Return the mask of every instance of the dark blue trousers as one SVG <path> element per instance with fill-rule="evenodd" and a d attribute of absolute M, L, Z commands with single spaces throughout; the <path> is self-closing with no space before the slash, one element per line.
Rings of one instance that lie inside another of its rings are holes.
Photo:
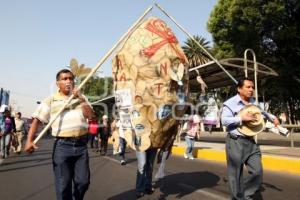
<path fill-rule="evenodd" d="M 53 153 L 53 168 L 55 176 L 55 183 L 57 200 L 83 200 L 85 192 L 86 192 L 90 183 L 90 177 L 89 160 L 87 146 L 87 142 L 81 141 L 77 142 L 60 139 L 56 139 L 54 146 Z M 73 193 L 72 190 L 72 185 L 73 187 Z"/>

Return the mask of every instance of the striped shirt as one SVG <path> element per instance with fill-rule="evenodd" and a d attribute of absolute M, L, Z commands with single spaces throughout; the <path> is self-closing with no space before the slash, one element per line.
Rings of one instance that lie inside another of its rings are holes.
<path fill-rule="evenodd" d="M 78 99 L 72 99 L 71 101 L 54 122 L 51 126 L 52 130 L 52 135 L 55 137 L 78 137 L 87 134 L 88 130 L 88 125 L 87 120 L 84 116 L 82 110 L 82 106 Z M 64 106 L 68 99 L 64 96 L 57 92 L 57 93 L 46 99 L 42 102 L 34 113 L 32 117 L 37 119 L 44 123 L 49 123 L 63 106 Z M 86 97 L 84 97 L 86 100 L 87 101 Z"/>

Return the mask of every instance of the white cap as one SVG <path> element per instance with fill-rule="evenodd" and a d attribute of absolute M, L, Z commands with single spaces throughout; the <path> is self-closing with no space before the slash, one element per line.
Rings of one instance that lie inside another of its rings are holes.
<path fill-rule="evenodd" d="M 102 118 L 103 119 L 108 119 L 108 116 L 107 115 L 103 115 Z"/>
<path fill-rule="evenodd" d="M 2 106 L 1 104 L 0 111 L 1 113 L 8 109 L 8 106 L 4 104 Z"/>

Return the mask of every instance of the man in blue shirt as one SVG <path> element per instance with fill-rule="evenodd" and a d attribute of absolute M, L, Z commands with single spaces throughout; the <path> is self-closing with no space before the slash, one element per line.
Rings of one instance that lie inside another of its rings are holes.
<path fill-rule="evenodd" d="M 238 82 L 237 88 L 238 94 L 232 97 L 225 102 L 224 103 L 221 118 L 222 124 L 227 127 L 228 134 L 226 140 L 227 172 L 232 199 L 236 200 L 253 199 L 254 194 L 259 190 L 262 180 L 263 172 L 261 158 L 261 153 L 258 143 L 257 145 L 252 137 L 246 136 L 239 132 L 237 128 L 244 122 L 251 121 L 255 121 L 256 119 L 255 115 L 244 111 L 242 115 L 237 115 L 241 109 L 248 105 L 253 104 L 255 101 L 253 97 L 254 89 L 253 81 L 247 78 L 244 78 Z M 278 118 L 268 113 L 262 112 L 269 120 L 273 121 L 275 125 L 279 124 Z M 243 166 L 247 165 L 248 174 L 247 178 L 243 180 Z"/>

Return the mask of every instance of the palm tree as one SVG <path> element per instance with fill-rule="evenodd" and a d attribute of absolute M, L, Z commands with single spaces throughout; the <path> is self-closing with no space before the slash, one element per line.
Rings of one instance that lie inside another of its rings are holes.
<path fill-rule="evenodd" d="M 85 77 L 91 72 L 92 68 L 86 67 L 85 64 L 83 64 L 79 65 L 77 60 L 74 58 L 72 58 L 70 62 L 70 68 L 76 79 L 80 80 L 81 79 Z"/>
<path fill-rule="evenodd" d="M 184 41 L 185 45 L 182 48 L 184 52 L 188 59 L 191 68 L 200 65 L 204 64 L 210 61 L 210 60 L 209 56 L 191 39 L 189 37 L 185 43 Z M 207 50 L 210 50 L 209 43 L 205 38 L 195 35 L 197 36 L 193 36 L 195 40 Z"/>

